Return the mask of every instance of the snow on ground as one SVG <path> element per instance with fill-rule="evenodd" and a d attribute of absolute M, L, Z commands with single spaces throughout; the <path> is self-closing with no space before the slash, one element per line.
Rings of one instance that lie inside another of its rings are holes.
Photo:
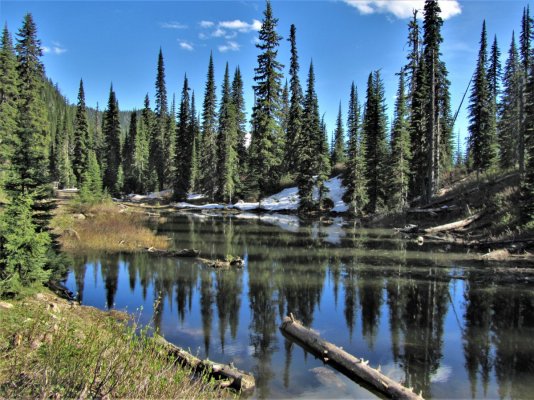
<path fill-rule="evenodd" d="M 236 218 L 243 219 L 256 219 L 279 227 L 287 231 L 293 232 L 297 232 L 299 228 L 300 224 L 299 218 L 295 215 L 281 214 L 276 213 L 270 214 L 255 214 L 246 212 L 235 215 Z"/>
<path fill-rule="evenodd" d="M 184 209 L 184 208 L 201 210 L 216 209 L 236 209 L 242 211 L 263 210 L 271 212 L 282 211 L 294 211 L 298 209 L 300 200 L 297 187 L 292 187 L 284 189 L 278 193 L 261 200 L 261 202 L 248 202 L 238 201 L 237 203 L 225 205 L 221 204 L 209 204 L 197 205 L 186 202 L 172 203 L 175 208 Z M 348 211 L 348 206 L 343 202 L 342 197 L 345 191 L 339 176 L 326 181 L 325 185 L 328 190 L 326 196 L 332 200 L 334 206 L 331 211 L 340 213 Z M 128 196 L 129 200 L 138 202 L 149 199 L 159 199 L 170 198 L 172 195 L 172 189 L 156 192 L 145 195 L 132 194 Z M 199 194 L 189 194 L 187 200 L 192 201 L 200 200 L 206 196 Z M 313 195 L 316 200 L 318 193 L 316 188 Z"/>

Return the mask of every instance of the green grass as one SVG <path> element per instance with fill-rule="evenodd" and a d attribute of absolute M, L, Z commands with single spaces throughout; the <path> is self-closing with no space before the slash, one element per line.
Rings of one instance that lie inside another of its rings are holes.
<path fill-rule="evenodd" d="M 89 307 L 71 305 L 48 292 L 8 303 L 13 305 L 11 309 L 0 308 L 0 398 L 83 398 L 87 397 L 130 398 L 218 398 L 230 395 L 204 379 L 192 377 L 189 371 L 179 366 L 148 334 L 147 330 L 136 332 L 135 325 L 125 314 L 116 312 L 108 313 Z"/>

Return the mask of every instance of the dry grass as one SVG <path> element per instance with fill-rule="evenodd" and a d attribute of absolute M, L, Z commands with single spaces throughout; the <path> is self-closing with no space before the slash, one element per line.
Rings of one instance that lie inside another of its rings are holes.
<path fill-rule="evenodd" d="M 183 369 L 145 332 L 137 333 L 134 325 L 127 322 L 127 317 L 121 313 L 107 313 L 93 308 L 70 304 L 48 292 L 18 301 L 11 301 L 12 308 L 0 308 L 0 398 L 162 398 L 205 399 L 229 396 L 204 379 L 192 377 L 189 371 Z"/>
<path fill-rule="evenodd" d="M 130 212 L 110 202 L 109 202 L 101 204 L 74 210 L 70 209 L 66 206 L 60 208 L 55 217 L 53 223 L 55 232 L 60 235 L 60 240 L 63 250 L 84 252 L 97 251 L 120 252 L 135 252 L 150 247 L 165 249 L 169 246 L 166 236 L 157 235 L 148 227 L 146 217 L 141 213 Z"/>

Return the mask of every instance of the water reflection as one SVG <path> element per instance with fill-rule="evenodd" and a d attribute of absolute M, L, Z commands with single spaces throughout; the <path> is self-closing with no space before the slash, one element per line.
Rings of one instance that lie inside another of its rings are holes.
<path fill-rule="evenodd" d="M 424 397 L 528 397 L 534 388 L 531 377 L 534 373 L 534 295 L 530 283 L 499 283 L 488 269 L 459 253 L 445 253 L 435 246 L 428 252 L 383 230 L 365 230 L 342 226 L 342 220 L 326 224 L 291 225 L 291 231 L 258 218 L 235 219 L 188 215 L 170 220 L 159 228 L 171 237 L 176 248 L 201 248 L 205 257 L 220 258 L 230 255 L 245 258 L 245 269 L 214 271 L 187 259 L 173 260 L 142 254 L 133 256 L 103 255 L 77 258 L 66 284 L 78 294 L 83 303 L 105 308 L 127 308 L 131 311 L 143 308 L 142 322 L 151 322 L 170 340 L 198 352 L 200 356 L 235 364 L 242 369 L 251 370 L 257 378 L 257 397 L 321 396 L 327 386 L 329 397 L 369 396 L 368 392 L 338 376 L 325 373 L 322 364 L 282 337 L 278 330 L 282 318 L 290 313 L 351 353 L 368 358 L 373 366 L 380 364 L 389 375 L 422 392 Z"/>

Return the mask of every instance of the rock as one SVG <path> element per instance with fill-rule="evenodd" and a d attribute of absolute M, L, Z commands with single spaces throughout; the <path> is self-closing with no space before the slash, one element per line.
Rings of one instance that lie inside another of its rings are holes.
<path fill-rule="evenodd" d="M 79 213 L 78 214 L 74 214 L 72 215 L 74 219 L 81 220 L 85 220 L 86 218 L 87 217 L 83 214 Z"/>
<path fill-rule="evenodd" d="M 35 296 L 34 295 L 35 299 L 40 301 L 44 301 L 46 300 L 46 296 L 42 293 L 37 293 Z"/>
<path fill-rule="evenodd" d="M 0 302 L 0 309 L 9 309 L 13 308 L 13 304 L 5 302 Z"/>

